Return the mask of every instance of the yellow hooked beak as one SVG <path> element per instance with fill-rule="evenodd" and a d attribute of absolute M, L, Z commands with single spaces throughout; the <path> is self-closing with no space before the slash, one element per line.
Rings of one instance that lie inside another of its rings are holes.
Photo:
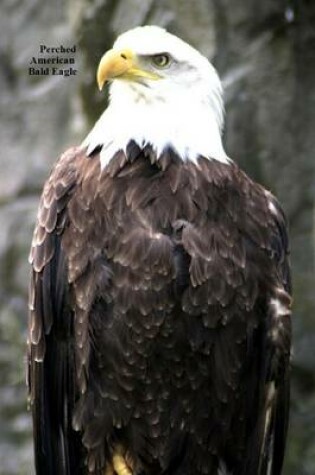
<path fill-rule="evenodd" d="M 162 77 L 156 73 L 142 69 L 137 64 L 137 55 L 130 49 L 119 50 L 111 49 L 104 54 L 99 64 L 97 72 L 97 85 L 101 91 L 106 81 L 118 78 L 133 81 L 137 81 L 141 78 L 156 80 Z"/>

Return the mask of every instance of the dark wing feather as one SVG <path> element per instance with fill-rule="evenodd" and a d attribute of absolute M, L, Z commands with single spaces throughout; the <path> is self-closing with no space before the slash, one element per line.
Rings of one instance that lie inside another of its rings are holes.
<path fill-rule="evenodd" d="M 271 322 L 275 327 L 277 337 L 275 343 L 273 358 L 271 361 L 271 378 L 274 378 L 275 384 L 275 397 L 273 403 L 270 426 L 269 437 L 270 457 L 272 470 L 270 472 L 266 471 L 272 475 L 277 475 L 281 473 L 283 463 L 287 434 L 289 415 L 290 389 L 290 360 L 291 338 L 291 299 L 292 289 L 289 256 L 289 245 L 286 218 L 279 204 L 275 198 L 271 196 L 270 201 L 273 210 L 273 214 L 275 222 L 275 230 L 272 243 L 273 257 L 278 273 L 279 283 L 282 284 L 282 289 L 279 289 L 275 297 L 281 303 L 281 314 L 275 318 L 272 308 Z"/>
<path fill-rule="evenodd" d="M 279 204 L 272 195 L 267 194 L 269 203 L 271 231 L 270 254 L 273 265 L 273 270 L 269 280 L 271 284 L 269 300 L 267 307 L 263 342 L 260 348 L 263 355 L 263 360 L 260 365 L 259 375 L 264 383 L 261 389 L 263 396 L 259 409 L 258 424 L 256 430 L 258 444 L 251 444 L 249 462 L 244 473 L 249 475 L 256 472 L 260 475 L 280 475 L 282 470 L 288 425 L 289 411 L 290 385 L 291 312 L 291 283 L 287 226 L 285 216 Z"/>
<path fill-rule="evenodd" d="M 280 475 L 282 469 L 288 424 L 290 387 L 289 379 L 290 373 L 291 325 L 291 284 L 287 224 L 283 211 L 275 198 L 260 186 L 251 181 L 241 172 L 238 178 L 241 182 L 238 188 L 244 192 L 244 204 L 235 213 L 236 222 L 240 221 L 240 227 L 246 252 L 247 265 L 244 272 L 245 279 L 248 271 L 251 278 L 247 279 L 245 288 L 240 285 L 240 292 L 245 291 L 246 298 L 251 309 L 251 301 L 255 302 L 247 317 L 247 334 L 246 339 L 247 355 L 243 363 L 245 410 L 238 419 L 237 414 L 234 429 L 237 433 L 244 428 L 245 446 L 239 450 L 244 453 L 239 462 L 227 459 L 227 467 L 234 475 Z M 259 284 L 253 295 L 254 299 L 248 297 L 250 285 L 257 277 Z M 245 426 L 240 420 L 246 420 Z M 233 452 L 237 454 L 237 445 Z M 243 440 L 240 432 L 239 439 Z M 242 208 L 246 212 L 242 215 Z"/>
<path fill-rule="evenodd" d="M 73 315 L 68 302 L 68 290 L 67 267 L 64 252 L 61 246 L 61 237 L 67 222 L 66 206 L 76 185 L 75 161 L 78 154 L 74 149 L 64 154 L 58 162 L 44 188 L 39 208 L 38 220 L 34 235 L 30 257 L 32 268 L 30 289 L 29 350 L 29 387 L 34 429 L 35 461 L 37 475 L 73 475 L 81 473 L 83 460 L 82 447 L 78 433 L 73 430 L 71 424 L 71 416 L 76 397 L 73 337 Z"/>

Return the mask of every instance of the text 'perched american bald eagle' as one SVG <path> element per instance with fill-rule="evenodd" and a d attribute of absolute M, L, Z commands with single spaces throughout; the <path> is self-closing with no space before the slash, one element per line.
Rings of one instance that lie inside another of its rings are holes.
<path fill-rule="evenodd" d="M 283 213 L 277 201 L 270 193 L 247 177 L 226 154 L 222 145 L 223 108 L 221 84 L 214 68 L 204 56 L 183 41 L 159 27 L 137 27 L 120 36 L 112 49 L 102 57 L 97 74 L 99 87 L 110 81 L 110 103 L 82 145 L 65 152 L 57 162 L 43 189 L 30 257 L 32 268 L 30 292 L 29 355 L 29 389 L 33 415 L 36 475 L 280 475 L 282 466 L 287 428 L 289 397 L 290 315 L 290 282 L 286 225 Z"/>

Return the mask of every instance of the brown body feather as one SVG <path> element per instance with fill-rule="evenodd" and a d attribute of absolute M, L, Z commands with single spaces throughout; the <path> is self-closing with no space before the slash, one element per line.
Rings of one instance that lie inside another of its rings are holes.
<path fill-rule="evenodd" d="M 149 146 L 142 150 L 131 141 L 126 154 L 119 152 L 102 172 L 98 152 L 88 158 L 81 149 L 71 149 L 61 157 L 44 188 L 31 253 L 33 270 L 30 294 L 30 389 L 34 420 L 36 466 L 38 474 L 102 474 L 117 444 L 127 450 L 134 464 L 134 474 L 193 475 L 227 473 L 235 475 L 280 474 L 288 419 L 290 331 L 290 288 L 285 221 L 279 205 L 264 189 L 250 180 L 237 166 L 199 158 L 196 164 L 182 161 L 169 149 L 158 160 Z"/>

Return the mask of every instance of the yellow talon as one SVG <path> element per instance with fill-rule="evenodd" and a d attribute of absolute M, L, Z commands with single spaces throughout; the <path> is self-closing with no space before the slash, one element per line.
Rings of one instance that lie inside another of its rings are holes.
<path fill-rule="evenodd" d="M 133 463 L 128 453 L 119 445 L 115 450 L 110 464 L 107 464 L 104 475 L 133 475 L 132 466 L 133 468 Z"/>
<path fill-rule="evenodd" d="M 133 475 L 124 458 L 120 453 L 115 453 L 112 460 L 114 469 L 117 475 Z"/>

